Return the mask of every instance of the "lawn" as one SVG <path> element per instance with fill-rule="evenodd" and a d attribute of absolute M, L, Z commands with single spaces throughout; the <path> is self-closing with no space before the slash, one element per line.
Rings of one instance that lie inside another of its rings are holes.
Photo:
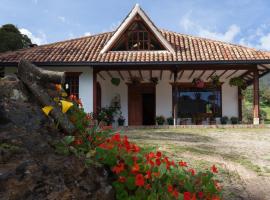
<path fill-rule="evenodd" d="M 209 168 L 212 164 L 216 164 L 219 168 L 219 173 L 218 177 L 224 187 L 224 199 L 246 199 L 259 200 L 270 199 L 270 129 L 184 129 L 172 129 L 136 129 L 125 131 L 129 138 L 141 145 L 155 147 L 171 156 L 176 160 L 183 160 L 189 162 L 191 166 L 196 169 L 205 168 Z"/>

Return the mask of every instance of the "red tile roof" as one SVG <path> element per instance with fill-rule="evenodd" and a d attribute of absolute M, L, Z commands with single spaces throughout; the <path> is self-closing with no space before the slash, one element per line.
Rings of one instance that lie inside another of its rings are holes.
<path fill-rule="evenodd" d="M 11 52 L 8 52 L 0 54 L 0 64 L 3 65 L 10 63 L 16 63 L 23 58 L 33 62 L 40 63 L 102 63 L 129 62 L 142 62 L 146 63 L 157 62 L 199 62 L 238 61 L 265 61 L 270 63 L 270 53 L 250 48 L 218 41 L 191 36 L 172 32 L 159 29 L 164 37 L 172 46 L 175 50 L 175 54 L 168 51 L 111 51 L 101 54 L 100 52 L 106 43 L 112 36 L 114 32 L 109 32 L 91 36 L 54 43 Z"/>

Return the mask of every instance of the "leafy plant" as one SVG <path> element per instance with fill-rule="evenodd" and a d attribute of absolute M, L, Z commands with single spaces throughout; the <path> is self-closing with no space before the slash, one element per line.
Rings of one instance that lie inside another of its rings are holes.
<path fill-rule="evenodd" d="M 120 78 L 114 78 L 114 76 L 111 80 L 111 83 L 116 86 L 118 86 L 120 83 Z"/>
<path fill-rule="evenodd" d="M 152 83 L 157 84 L 158 84 L 158 78 L 156 77 L 151 77 L 150 80 Z"/>
<path fill-rule="evenodd" d="M 125 122 L 125 118 L 121 115 L 120 116 L 118 119 L 118 124 L 119 126 L 123 126 Z"/>
<path fill-rule="evenodd" d="M 167 120 L 168 125 L 174 125 L 174 118 L 172 117 L 168 117 Z"/>
<path fill-rule="evenodd" d="M 156 121 L 158 125 L 163 125 L 165 122 L 165 117 L 163 116 L 156 116 Z"/>
<path fill-rule="evenodd" d="M 214 75 L 210 77 L 211 81 L 211 86 L 214 87 L 219 87 L 221 84 L 220 80 L 218 75 Z"/>
<path fill-rule="evenodd" d="M 114 121 L 114 117 L 117 113 L 119 110 L 119 109 L 115 107 L 109 106 L 110 107 L 105 107 L 100 109 L 100 110 L 97 114 L 96 119 L 97 117 L 98 122 L 104 122 L 108 125 L 111 125 Z"/>
<path fill-rule="evenodd" d="M 231 78 L 229 82 L 230 86 L 235 86 L 239 87 L 244 90 L 246 89 L 247 85 L 246 81 L 243 79 L 239 77 L 233 77 L 235 78 Z"/>
<path fill-rule="evenodd" d="M 189 168 L 187 163 L 183 161 L 176 162 L 160 152 L 153 149 L 149 151 L 138 146 L 134 143 L 130 142 L 127 136 L 122 137 L 118 132 L 109 138 L 96 149 L 96 158 L 102 163 L 109 166 L 115 177 L 114 180 L 113 185 L 116 191 L 116 199 L 122 200 L 129 199 L 150 199 L 155 200 L 186 199 L 207 199 L 211 200 L 216 199 L 220 199 L 221 195 L 221 188 L 218 182 L 214 177 L 214 174 L 218 173 L 218 168 L 214 165 L 209 169 L 197 173 L 193 168 Z"/>
<path fill-rule="evenodd" d="M 239 118 L 237 117 L 231 117 L 230 120 L 232 124 L 238 124 L 239 122 Z"/>
<path fill-rule="evenodd" d="M 229 119 L 227 116 L 224 116 L 220 118 L 221 125 L 222 124 L 227 124 Z"/>

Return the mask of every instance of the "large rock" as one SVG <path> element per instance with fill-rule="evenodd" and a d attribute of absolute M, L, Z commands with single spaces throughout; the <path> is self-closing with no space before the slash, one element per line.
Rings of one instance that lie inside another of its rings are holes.
<path fill-rule="evenodd" d="M 47 199 L 45 200 L 72 199 L 92 199 L 101 200 L 114 199 L 114 193 L 110 183 L 107 171 L 103 168 L 91 167 L 86 168 L 83 162 L 74 156 L 65 156 L 56 154 L 52 144 L 61 137 L 61 134 L 41 111 L 40 107 L 31 96 L 20 80 L 15 77 L 6 77 L 0 81 L 0 199 L 21 200 Z"/>

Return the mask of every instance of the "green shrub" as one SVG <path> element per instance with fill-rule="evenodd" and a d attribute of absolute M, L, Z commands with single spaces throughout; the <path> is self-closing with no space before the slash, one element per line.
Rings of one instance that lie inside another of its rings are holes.
<path fill-rule="evenodd" d="M 239 122 L 239 118 L 237 117 L 231 117 L 230 120 L 232 124 L 238 124 Z"/>
<path fill-rule="evenodd" d="M 157 116 L 156 119 L 157 124 L 159 125 L 163 125 L 165 122 L 165 117 L 163 116 Z"/>
<path fill-rule="evenodd" d="M 223 116 L 223 118 L 222 116 L 220 120 L 221 124 L 227 124 L 229 119 L 227 116 Z"/>
<path fill-rule="evenodd" d="M 172 117 L 168 117 L 167 120 L 167 124 L 170 125 L 174 125 L 174 118 Z"/>

